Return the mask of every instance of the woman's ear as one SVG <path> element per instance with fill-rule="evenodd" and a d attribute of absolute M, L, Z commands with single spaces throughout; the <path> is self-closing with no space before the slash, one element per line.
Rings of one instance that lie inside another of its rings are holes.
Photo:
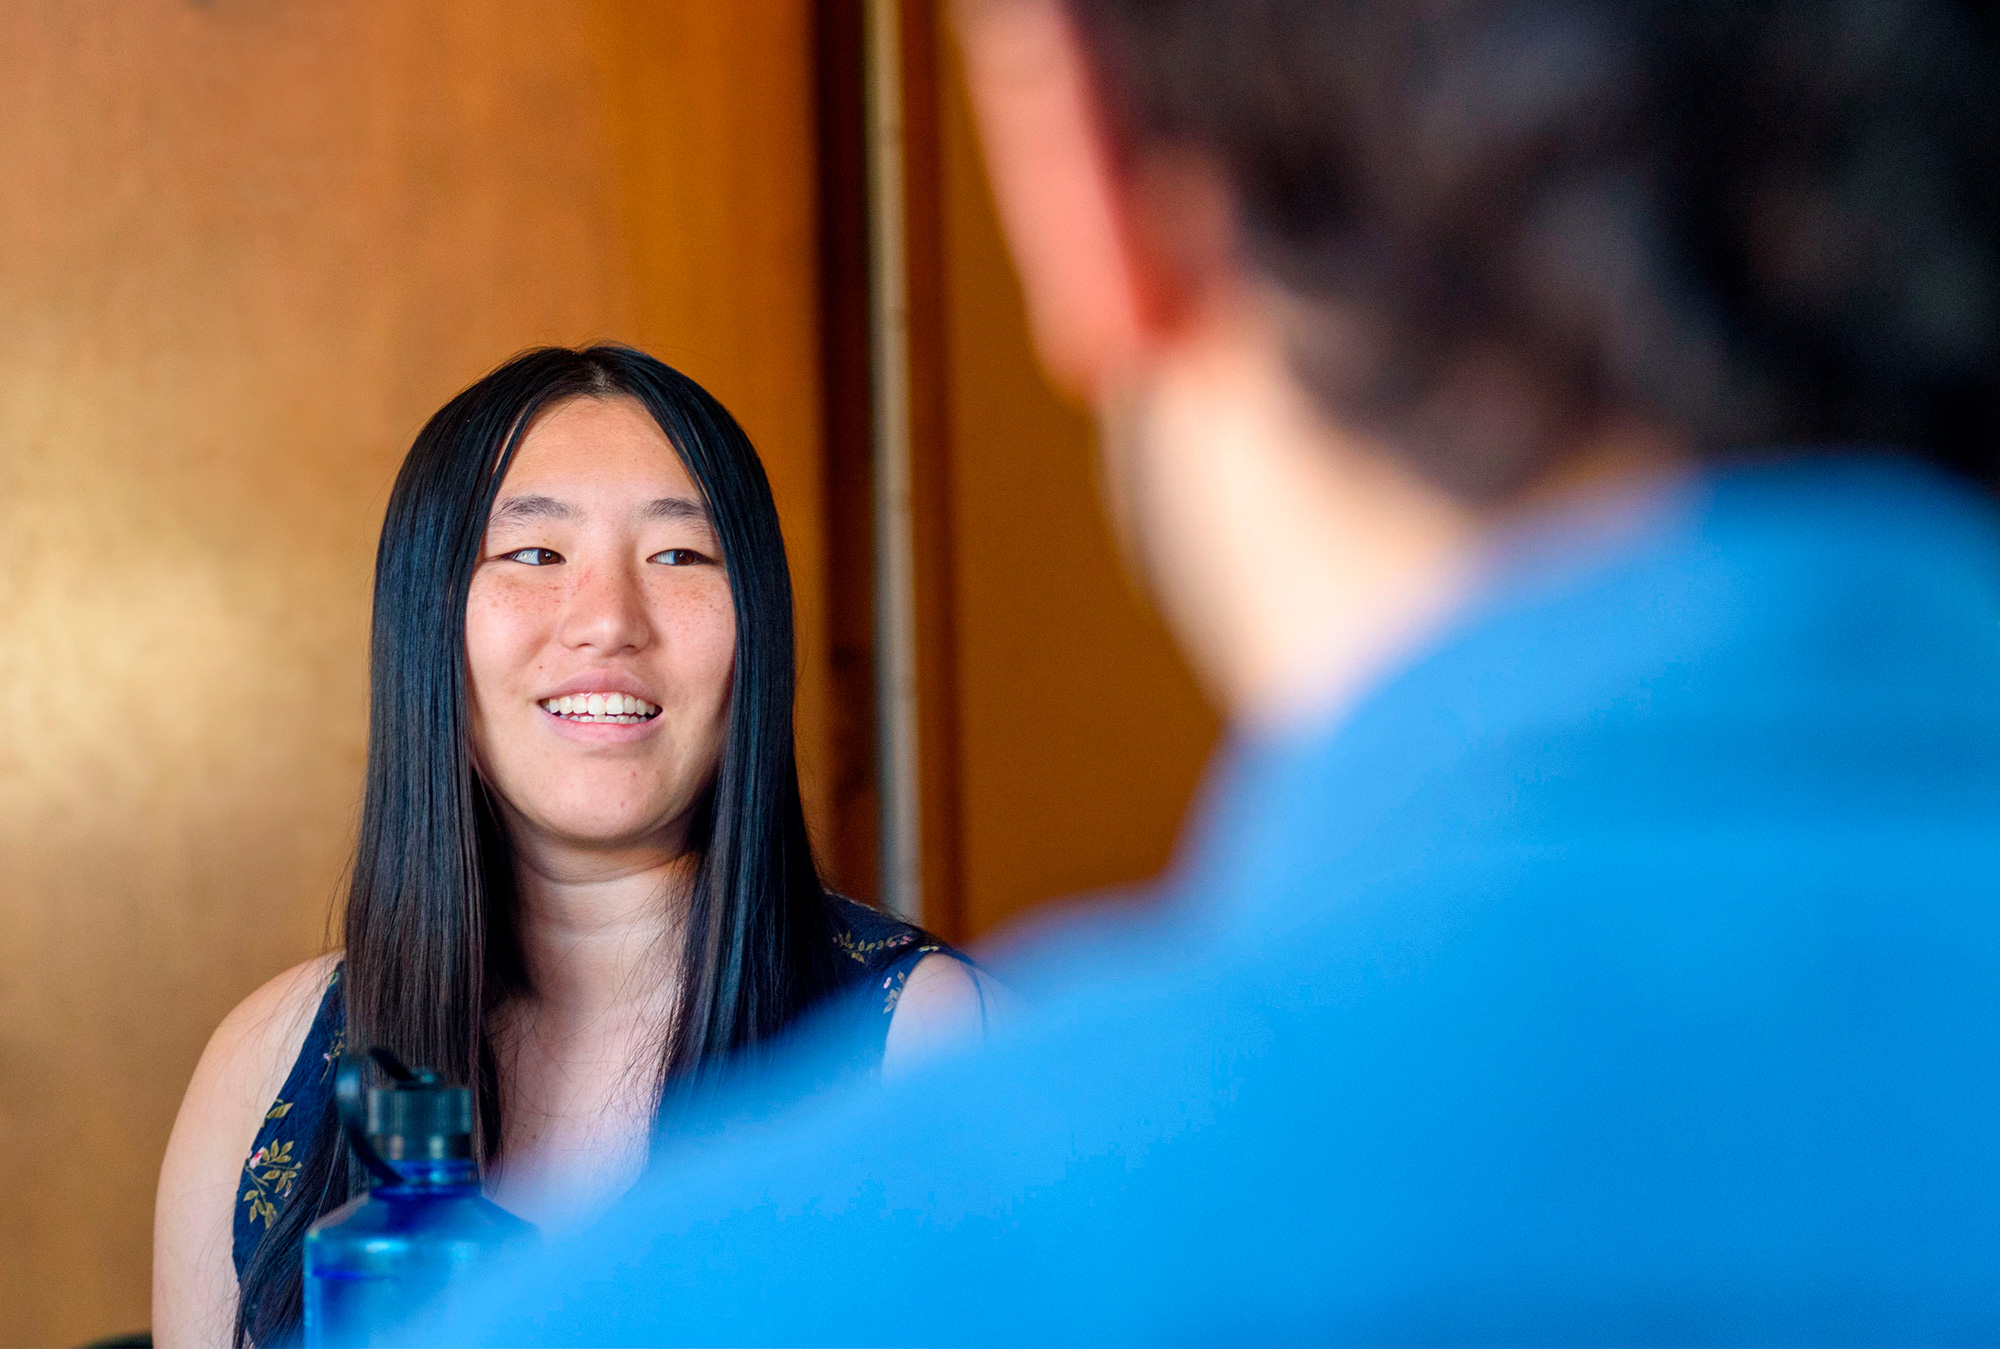
<path fill-rule="evenodd" d="M 965 69 L 999 215 L 1021 280 L 1040 357 L 1055 382 L 1093 401 L 1152 348 L 1171 339 L 1201 310 L 1215 282 L 1228 272 L 1230 220 L 1224 186 L 1208 160 L 1195 152 L 1149 152 L 1130 161 L 1121 155 L 1080 34 L 1060 0 L 961 0 L 956 13 Z"/>

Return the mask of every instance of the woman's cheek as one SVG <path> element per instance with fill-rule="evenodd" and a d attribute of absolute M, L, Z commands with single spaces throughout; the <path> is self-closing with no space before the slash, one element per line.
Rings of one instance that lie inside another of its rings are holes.
<path fill-rule="evenodd" d="M 504 680 L 514 667 L 523 665 L 537 648 L 536 635 L 544 625 L 545 599 L 535 593 L 535 587 L 508 584 L 506 577 L 477 575 L 469 593 L 466 624 L 468 655 L 476 681 L 483 671 L 489 681 Z"/>
<path fill-rule="evenodd" d="M 681 595 L 658 616 L 661 629 L 666 633 L 674 677 L 708 689 L 710 698 L 726 702 L 735 654 L 736 624 L 732 597 L 725 583 L 697 595 Z"/>
<path fill-rule="evenodd" d="M 733 600 L 725 588 L 720 595 L 713 598 L 706 633 L 704 672 L 712 691 L 712 696 L 722 708 L 726 708 L 733 671 L 736 643 L 736 626 Z"/>

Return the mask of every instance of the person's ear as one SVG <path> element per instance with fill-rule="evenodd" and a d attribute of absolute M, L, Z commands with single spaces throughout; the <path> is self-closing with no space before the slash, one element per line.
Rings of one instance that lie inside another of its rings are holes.
<path fill-rule="evenodd" d="M 1210 160 L 1194 152 L 1155 151 L 1121 158 L 1082 40 L 1060 0 L 961 0 L 957 22 L 966 73 L 999 216 L 1019 273 L 1038 350 L 1052 379 L 1089 399 L 1183 331 L 1230 269 L 1228 196 Z"/>

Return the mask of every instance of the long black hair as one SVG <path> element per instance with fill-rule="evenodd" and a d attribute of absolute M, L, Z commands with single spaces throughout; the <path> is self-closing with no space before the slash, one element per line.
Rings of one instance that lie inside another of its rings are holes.
<path fill-rule="evenodd" d="M 837 986 L 839 969 L 828 898 L 814 863 L 798 787 L 793 731 L 794 662 L 792 592 L 780 526 L 767 479 L 746 434 L 722 405 L 693 381 L 648 355 L 622 346 L 535 349 L 510 360 L 447 403 L 417 435 L 389 500 L 376 562 L 371 655 L 370 727 L 364 803 L 345 917 L 344 994 L 348 1045 L 381 1046 L 475 1087 L 480 1146 L 491 1157 L 501 1144 L 500 1090 L 488 1020 L 495 1007 L 531 989 L 518 931 L 513 867 L 503 822 L 471 759 L 465 624 L 468 594 L 494 498 L 523 436 L 539 414 L 572 398 L 633 398 L 655 419 L 703 495 L 721 545 L 734 603 L 737 634 L 727 733 L 714 783 L 698 810 L 691 840 L 700 856 L 684 921 L 679 991 L 657 1064 L 661 1096 L 781 1029 Z M 330 1107 L 313 1125 L 291 1201 L 280 1209 L 243 1274 L 236 1339 L 272 1345 L 294 1334 L 301 1315 L 301 1241 L 310 1224 L 357 1189 Z"/>

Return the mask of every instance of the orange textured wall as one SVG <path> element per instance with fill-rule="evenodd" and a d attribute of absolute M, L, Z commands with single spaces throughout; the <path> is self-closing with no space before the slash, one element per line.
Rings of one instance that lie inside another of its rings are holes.
<path fill-rule="evenodd" d="M 207 1033 L 231 1004 L 274 971 L 319 949 L 352 831 L 364 732 L 367 599 L 375 532 L 394 467 L 423 418 L 454 390 L 523 345 L 613 336 L 645 345 L 707 382 L 742 418 L 766 455 L 786 524 L 801 598 L 803 751 L 814 802 L 826 771 L 809 8 L 805 0 L 734 0 L 728 5 L 557 0 L 107 0 L 9 0 L 0 19 L 0 540 L 0 1112 L 0 1344 L 59 1343 L 146 1324 L 151 1188 L 179 1094 Z"/>
<path fill-rule="evenodd" d="M 1035 363 L 1018 288 L 995 219 L 947 30 L 941 37 L 940 155 L 951 547 L 960 923 L 970 934 L 990 930 L 1043 899 L 1149 877 L 1168 860 L 1185 806 L 1217 733 L 1216 722 L 1154 613 L 1126 578 L 1098 501 L 1091 421 L 1052 392 Z"/>

